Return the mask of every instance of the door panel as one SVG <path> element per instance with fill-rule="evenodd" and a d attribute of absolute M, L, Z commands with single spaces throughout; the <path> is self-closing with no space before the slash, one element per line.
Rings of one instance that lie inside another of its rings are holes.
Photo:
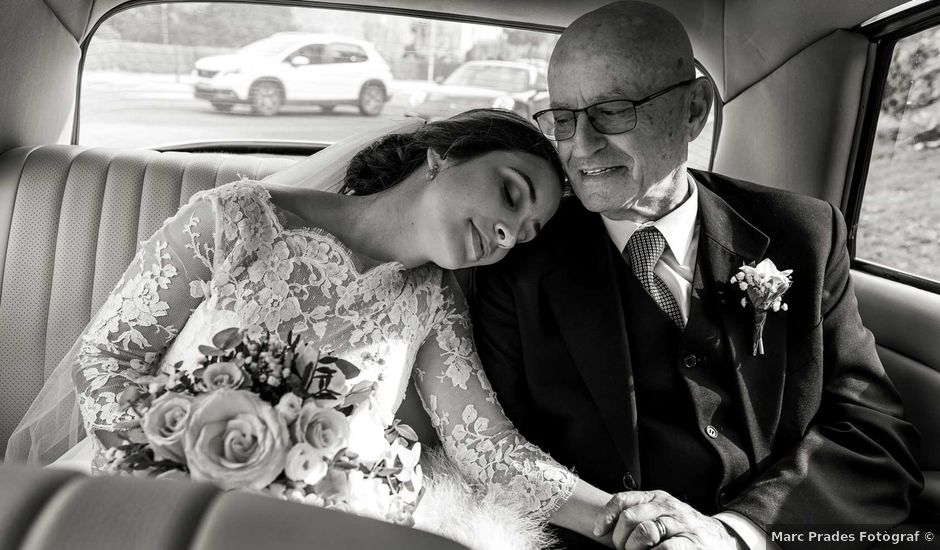
<path fill-rule="evenodd" d="M 921 447 L 917 456 L 926 478 L 926 487 L 918 502 L 919 507 L 940 515 L 940 405 L 940 300 L 940 295 L 859 271 L 852 271 L 863 323 L 874 333 L 879 355 L 888 374 L 903 399 L 907 419 L 917 427 L 921 435 Z"/>

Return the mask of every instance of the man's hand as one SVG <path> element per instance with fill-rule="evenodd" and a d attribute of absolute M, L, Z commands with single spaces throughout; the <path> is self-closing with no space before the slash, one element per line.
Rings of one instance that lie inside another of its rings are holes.
<path fill-rule="evenodd" d="M 667 550 L 741 550 L 738 540 L 718 519 L 703 515 L 689 505 L 662 491 L 630 491 L 617 494 L 608 502 L 595 524 L 594 533 L 598 536 L 606 535 L 613 529 L 612 539 L 615 548 L 630 550 L 652 548 Z"/>

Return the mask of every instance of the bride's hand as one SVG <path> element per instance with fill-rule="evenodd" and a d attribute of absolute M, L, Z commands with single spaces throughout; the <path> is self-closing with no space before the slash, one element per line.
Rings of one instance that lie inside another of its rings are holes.
<path fill-rule="evenodd" d="M 576 532 L 584 536 L 609 547 L 614 547 L 611 532 L 600 535 L 594 535 L 594 529 L 596 520 L 604 511 L 607 504 L 614 496 L 595 487 L 582 479 L 578 480 L 571 495 L 549 518 L 550 523 Z"/>

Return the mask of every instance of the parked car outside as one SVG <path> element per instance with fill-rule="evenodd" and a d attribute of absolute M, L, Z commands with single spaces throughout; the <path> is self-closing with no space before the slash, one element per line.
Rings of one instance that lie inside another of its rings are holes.
<path fill-rule="evenodd" d="M 420 90 L 413 93 L 409 100 L 410 108 L 406 112 L 406 116 L 413 116 L 431 120 L 445 118 L 472 108 L 496 107 L 514 111 L 526 118 L 536 111 L 546 108 L 549 102 L 545 67 L 532 63 L 484 60 L 465 62 L 438 85 L 426 91 Z"/>
<path fill-rule="evenodd" d="M 267 116 L 276 115 L 284 105 L 317 105 L 329 112 L 338 105 L 354 105 L 365 116 L 378 116 L 390 98 L 392 75 L 389 66 L 370 42 L 339 35 L 291 32 L 282 32 L 247 45 L 234 54 L 205 57 L 196 61 L 193 73 L 195 97 L 209 101 L 216 110 L 229 113 L 236 104 L 248 104 L 254 114 Z"/>

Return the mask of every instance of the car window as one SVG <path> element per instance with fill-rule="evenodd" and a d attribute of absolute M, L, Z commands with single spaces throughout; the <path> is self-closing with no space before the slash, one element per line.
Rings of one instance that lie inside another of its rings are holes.
<path fill-rule="evenodd" d="M 445 84 L 455 86 L 465 86 L 491 88 L 508 92 L 522 92 L 530 87 L 530 73 L 529 69 L 492 65 L 464 65 L 456 70 L 445 80 Z"/>
<path fill-rule="evenodd" d="M 885 85 L 859 219 L 856 247 L 856 257 L 903 272 L 940 282 L 940 28 L 933 28 L 899 40 L 895 46 Z"/>
<path fill-rule="evenodd" d="M 91 146 L 167 148 L 179 143 L 274 140 L 330 143 L 359 131 L 409 117 L 439 119 L 473 108 L 494 107 L 513 110 L 526 118 L 548 105 L 544 73 L 558 34 L 477 24 L 316 7 L 240 3 L 175 2 L 133 6 L 115 13 L 96 28 L 84 46 L 76 143 Z M 692 165 L 706 169 L 710 161 L 712 134 L 708 129 L 692 144 Z M 299 54 L 307 58 L 316 71 L 288 62 Z"/>
<path fill-rule="evenodd" d="M 335 43 L 329 45 L 327 49 L 330 60 L 334 63 L 352 63 L 365 62 L 368 58 L 365 52 L 361 47 L 351 44 Z"/>
<path fill-rule="evenodd" d="M 325 58 L 325 46 L 322 44 L 311 44 L 301 48 L 290 54 L 286 59 L 289 60 L 299 56 L 306 57 L 310 64 L 319 64 L 327 62 Z"/>

